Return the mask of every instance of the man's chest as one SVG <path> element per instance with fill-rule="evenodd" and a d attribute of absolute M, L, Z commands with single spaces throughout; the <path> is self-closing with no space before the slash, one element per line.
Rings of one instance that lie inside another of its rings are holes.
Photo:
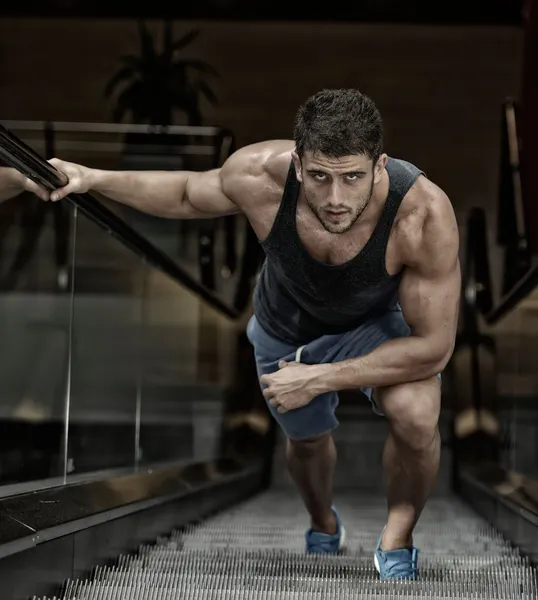
<path fill-rule="evenodd" d="M 323 264 L 336 266 L 344 264 L 356 258 L 360 259 L 367 246 L 378 245 L 375 252 L 384 252 L 386 259 L 386 269 L 389 274 L 394 274 L 401 269 L 401 258 L 397 248 L 394 232 L 390 231 L 388 237 L 376 239 L 376 226 L 379 219 L 370 219 L 362 223 L 358 223 L 347 232 L 338 234 L 328 232 L 323 227 L 315 215 L 306 207 L 298 206 L 295 213 L 281 214 L 279 203 L 267 203 L 245 213 L 258 239 L 263 244 L 269 237 L 278 238 L 282 244 L 294 248 L 299 244 L 299 251 L 305 251 L 315 260 Z"/>

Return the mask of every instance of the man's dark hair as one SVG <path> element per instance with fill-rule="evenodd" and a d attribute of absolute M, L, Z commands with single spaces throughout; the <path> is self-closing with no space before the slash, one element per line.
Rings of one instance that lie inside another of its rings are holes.
<path fill-rule="evenodd" d="M 382 119 L 378 109 L 369 97 L 355 89 L 325 89 L 310 97 L 299 109 L 295 119 L 294 138 L 298 155 L 302 157 L 305 152 L 320 153 L 332 158 L 342 157 L 347 155 L 362 154 L 371 158 L 375 164 L 381 153 L 383 145 L 383 130 Z"/>

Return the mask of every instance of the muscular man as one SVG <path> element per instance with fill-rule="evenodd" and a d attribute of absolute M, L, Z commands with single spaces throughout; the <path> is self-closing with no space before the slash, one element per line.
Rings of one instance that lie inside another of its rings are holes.
<path fill-rule="evenodd" d="M 247 332 L 254 349 L 261 385 L 269 407 L 287 437 L 287 462 L 310 516 L 310 527 L 306 533 L 306 551 L 318 553 L 338 553 L 345 536 L 338 513 L 332 502 L 332 485 L 336 454 L 331 432 L 339 425 L 335 415 L 339 389 L 362 389 L 377 414 L 386 416 L 391 427 L 382 459 L 387 485 L 388 515 L 375 552 L 375 563 L 382 579 L 414 579 L 417 575 L 417 552 L 412 534 L 436 477 L 440 456 L 439 416 L 440 410 L 440 375 L 453 351 L 457 321 L 460 285 L 458 228 L 452 206 L 445 193 L 412 164 L 388 156 L 382 151 L 382 119 L 372 100 L 355 89 L 324 90 L 307 99 L 297 112 L 293 140 L 268 141 L 241 148 L 219 169 L 206 172 L 106 172 L 54 159 L 50 162 L 70 178 L 67 186 L 49 195 L 54 202 L 72 192 L 98 191 L 114 200 L 151 214 L 176 219 L 211 217 L 243 212 L 248 218 L 267 255 L 254 293 L 254 313 Z M 46 200 L 47 192 L 35 189 Z"/>

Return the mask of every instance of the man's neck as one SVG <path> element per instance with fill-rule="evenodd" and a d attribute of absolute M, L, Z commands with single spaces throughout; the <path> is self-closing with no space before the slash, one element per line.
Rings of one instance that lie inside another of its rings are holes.
<path fill-rule="evenodd" d="M 381 180 L 375 185 L 370 200 L 362 213 L 357 220 L 356 223 L 360 228 L 362 226 L 367 222 L 375 221 L 376 225 L 380 217 L 387 201 L 390 187 L 390 178 L 387 170 L 384 169 Z"/>

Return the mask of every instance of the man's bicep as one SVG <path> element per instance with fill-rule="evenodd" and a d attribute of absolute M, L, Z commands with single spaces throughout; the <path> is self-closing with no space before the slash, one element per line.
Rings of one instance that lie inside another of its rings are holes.
<path fill-rule="evenodd" d="M 441 360 L 452 351 L 457 327 L 461 284 L 461 276 L 459 260 L 459 242 L 457 228 L 454 222 L 438 219 L 437 222 L 429 222 L 424 229 L 424 235 L 416 257 L 404 272 L 399 292 L 400 302 L 405 319 L 411 329 L 413 335 L 427 340 L 433 354 Z"/>
<path fill-rule="evenodd" d="M 441 344 L 453 338 L 457 324 L 460 293 L 460 273 L 459 262 L 455 261 L 453 265 L 443 273 L 432 276 L 424 275 L 419 269 L 410 268 L 405 272 L 400 286 L 399 297 L 404 317 L 411 330 L 413 335 L 426 338 L 437 338 Z"/>

